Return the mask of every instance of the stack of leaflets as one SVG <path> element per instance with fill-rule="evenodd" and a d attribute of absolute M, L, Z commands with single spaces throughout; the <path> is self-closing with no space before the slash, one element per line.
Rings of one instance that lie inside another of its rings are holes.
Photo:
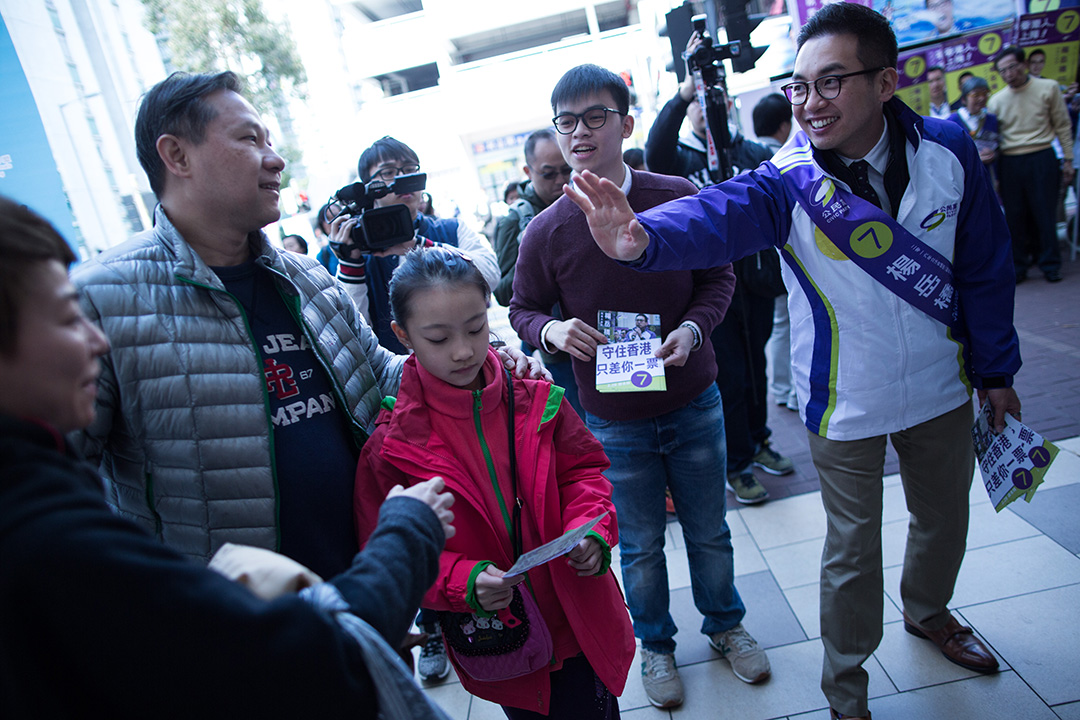
<path fill-rule="evenodd" d="M 993 505 L 998 512 L 1014 501 L 1021 497 L 1030 502 L 1059 450 L 1055 445 L 1008 414 L 1005 415 L 1005 429 L 999 434 L 995 434 L 990 427 L 992 409 L 990 403 L 985 402 L 972 429 L 972 437 L 984 484 Z"/>

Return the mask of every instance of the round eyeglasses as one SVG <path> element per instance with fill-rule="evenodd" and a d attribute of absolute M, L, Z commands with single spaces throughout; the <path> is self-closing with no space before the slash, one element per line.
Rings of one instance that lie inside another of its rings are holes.
<path fill-rule="evenodd" d="M 597 130 L 605 125 L 608 112 L 618 115 L 624 115 L 621 111 L 601 106 L 595 106 L 587 109 L 581 114 L 566 112 L 560 113 L 552 120 L 556 129 L 560 134 L 568 135 L 574 132 L 578 125 L 579 120 L 584 122 L 587 129 Z"/>
<path fill-rule="evenodd" d="M 405 164 L 400 167 L 390 166 L 385 166 L 375 172 L 372 179 L 378 179 L 388 183 L 393 182 L 398 175 L 410 175 L 419 172 L 421 166 L 414 164 Z"/>
<path fill-rule="evenodd" d="M 835 99 L 840 93 L 843 79 L 874 73 L 887 69 L 884 67 L 877 67 L 849 73 L 823 76 L 816 79 L 811 82 L 803 81 L 798 81 L 787 84 L 780 88 L 791 104 L 796 106 L 804 104 L 809 98 L 809 89 L 812 84 L 819 97 L 825 100 Z"/>

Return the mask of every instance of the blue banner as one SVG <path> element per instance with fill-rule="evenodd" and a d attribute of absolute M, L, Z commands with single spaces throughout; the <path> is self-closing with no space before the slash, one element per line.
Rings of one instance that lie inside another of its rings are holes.
<path fill-rule="evenodd" d="M 72 246 L 80 257 L 81 235 L 76 227 L 59 172 L 33 95 L 5 23 L 0 17 L 0 193 L 26 205 L 50 221 Z"/>

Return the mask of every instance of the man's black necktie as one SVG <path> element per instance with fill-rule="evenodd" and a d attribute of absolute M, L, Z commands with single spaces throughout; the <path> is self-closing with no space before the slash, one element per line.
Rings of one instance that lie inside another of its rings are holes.
<path fill-rule="evenodd" d="M 869 178 L 870 164 L 864 160 L 858 160 L 851 163 L 848 167 L 852 174 L 855 180 L 854 184 L 852 188 L 856 195 L 880 208 L 882 207 L 879 196 L 871 184 Z"/>

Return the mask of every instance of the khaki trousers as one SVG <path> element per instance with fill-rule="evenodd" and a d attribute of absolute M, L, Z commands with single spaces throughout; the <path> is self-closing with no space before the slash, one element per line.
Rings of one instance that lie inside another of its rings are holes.
<path fill-rule="evenodd" d="M 820 618 L 824 653 L 822 688 L 832 708 L 845 715 L 866 716 L 868 674 L 861 666 L 877 648 L 882 637 L 883 583 L 881 539 L 883 470 L 886 445 L 885 435 L 852 441 L 832 441 L 811 433 L 809 439 L 812 458 L 819 474 L 822 498 L 828 524 L 822 559 L 820 590 Z M 949 617 L 947 608 L 966 548 L 969 494 L 974 470 L 974 456 L 970 431 L 975 416 L 970 402 L 915 427 L 888 435 L 899 457 L 900 472 L 910 518 L 900 591 L 904 609 L 909 618 L 927 629 L 943 628 Z"/>

